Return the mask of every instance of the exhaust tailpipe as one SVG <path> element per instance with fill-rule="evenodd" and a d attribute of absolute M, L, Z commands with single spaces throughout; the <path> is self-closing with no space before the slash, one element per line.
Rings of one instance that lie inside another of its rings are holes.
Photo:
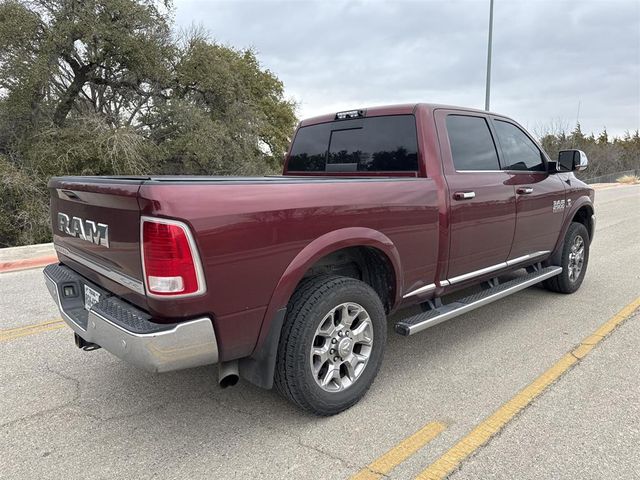
<path fill-rule="evenodd" d="M 238 361 L 234 359 L 234 361 L 219 363 L 219 385 L 221 388 L 225 388 L 236 385 L 239 380 L 238 365 Z"/>
<path fill-rule="evenodd" d="M 91 351 L 102 348 L 101 347 L 101 346 L 94 343 L 88 342 L 81 337 L 76 333 L 74 331 L 74 341 L 76 346 L 81 349 L 85 351 Z"/>

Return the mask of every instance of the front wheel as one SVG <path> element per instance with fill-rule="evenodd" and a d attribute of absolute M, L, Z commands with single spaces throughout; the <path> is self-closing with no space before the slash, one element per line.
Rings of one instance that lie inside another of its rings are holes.
<path fill-rule="evenodd" d="M 570 225 L 565 236 L 561 258 L 562 273 L 545 281 L 544 286 L 549 290 L 561 293 L 573 293 L 580 287 L 585 275 L 589 258 L 589 251 L 590 241 L 588 232 L 585 226 L 581 223 L 573 222 Z"/>
<path fill-rule="evenodd" d="M 284 322 L 275 371 L 275 384 L 280 393 L 296 405 L 317 415 L 326 416 L 336 414 L 354 405 L 366 392 L 374 381 L 382 361 L 386 337 L 386 316 L 380 298 L 370 286 L 356 279 L 331 275 L 324 275 L 305 280 L 299 287 L 289 303 L 287 316 Z"/>

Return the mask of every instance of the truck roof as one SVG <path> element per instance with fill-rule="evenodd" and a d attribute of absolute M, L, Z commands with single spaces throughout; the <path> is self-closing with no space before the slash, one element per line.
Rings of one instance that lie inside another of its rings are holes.
<path fill-rule="evenodd" d="M 504 117 L 505 116 L 492 112 L 488 112 L 484 110 L 466 107 L 432 103 L 413 103 L 397 104 L 355 108 L 350 110 L 365 110 L 365 117 L 388 115 L 393 115 L 412 114 L 419 108 L 431 111 L 440 108 L 444 109 L 468 111 L 495 115 Z M 305 126 L 334 121 L 338 112 L 334 112 L 304 119 L 300 123 L 300 127 Z"/>

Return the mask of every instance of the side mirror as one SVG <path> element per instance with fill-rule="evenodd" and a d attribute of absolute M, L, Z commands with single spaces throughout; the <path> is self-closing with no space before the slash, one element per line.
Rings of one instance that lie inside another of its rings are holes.
<path fill-rule="evenodd" d="M 582 171 L 586 169 L 588 165 L 588 160 L 586 154 L 580 150 L 563 150 L 558 153 L 557 169 L 559 172 L 578 171 Z"/>

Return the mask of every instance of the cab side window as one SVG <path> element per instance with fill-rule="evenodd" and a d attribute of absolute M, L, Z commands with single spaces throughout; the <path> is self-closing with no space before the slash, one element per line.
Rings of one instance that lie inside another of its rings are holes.
<path fill-rule="evenodd" d="M 485 118 L 472 116 L 458 115 L 449 115 L 446 119 L 447 130 L 454 166 L 457 171 L 473 170 L 477 171 L 486 170 L 500 170 L 497 153 L 494 141 Z"/>
<path fill-rule="evenodd" d="M 499 120 L 494 120 L 494 126 L 504 157 L 505 170 L 545 171 L 545 167 L 541 151 L 521 129 L 510 123 Z"/>

